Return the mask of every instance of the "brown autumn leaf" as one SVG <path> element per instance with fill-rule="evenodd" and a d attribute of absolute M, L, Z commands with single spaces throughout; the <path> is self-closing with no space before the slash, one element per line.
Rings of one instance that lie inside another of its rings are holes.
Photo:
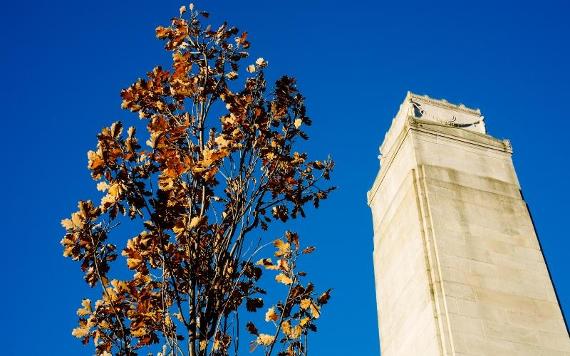
<path fill-rule="evenodd" d="M 315 251 L 316 249 L 316 247 L 314 246 L 310 246 L 305 248 L 304 248 L 302 252 L 304 254 L 309 254 Z"/>
<path fill-rule="evenodd" d="M 289 231 L 286 231 L 285 235 L 288 242 L 295 245 L 296 248 L 300 247 L 299 246 L 299 237 L 297 233 Z"/>
<path fill-rule="evenodd" d="M 279 319 L 279 315 L 275 312 L 275 308 L 273 307 L 272 307 L 268 309 L 265 315 L 265 320 L 268 321 L 276 321 Z"/>
<path fill-rule="evenodd" d="M 320 295 L 317 300 L 319 304 L 323 305 L 328 303 L 328 302 L 330 298 L 330 294 L 331 290 L 329 289 Z"/>
<path fill-rule="evenodd" d="M 252 322 L 248 322 L 246 325 L 248 332 L 254 335 L 258 335 L 258 329 L 256 327 Z"/>
<path fill-rule="evenodd" d="M 167 28 L 160 26 L 158 26 L 155 31 L 156 31 L 156 37 L 160 39 L 163 39 L 167 37 L 171 32 L 171 30 Z"/>
<path fill-rule="evenodd" d="M 257 310 L 258 309 L 263 307 L 264 303 L 263 304 L 263 299 L 259 298 L 247 298 L 246 305 L 246 309 L 251 312 L 256 312 Z"/>

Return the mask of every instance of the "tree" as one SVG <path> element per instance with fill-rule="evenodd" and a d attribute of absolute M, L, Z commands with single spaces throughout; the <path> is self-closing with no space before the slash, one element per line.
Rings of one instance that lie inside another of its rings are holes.
<path fill-rule="evenodd" d="M 306 204 L 318 205 L 335 188 L 317 185 L 328 179 L 333 166 L 332 160 L 310 161 L 307 154 L 294 151 L 298 141 L 308 139 L 303 127 L 312 124 L 293 78 L 285 76 L 276 81 L 273 91 L 267 94 L 264 72 L 267 62 L 261 58 L 246 66 L 245 78 L 241 80 L 242 64 L 248 57 L 247 33 L 225 23 L 215 30 L 201 25 L 209 13 L 196 11 L 191 3 L 188 9 L 184 5 L 169 26 L 156 28 L 156 36 L 165 42 L 165 50 L 172 52 L 173 65 L 170 71 L 157 67 L 122 92 L 122 107 L 136 113 L 146 124 L 146 149 L 141 146 L 134 125 L 124 132 L 122 122 L 116 122 L 99 132 L 96 151 L 88 151 L 88 167 L 103 196 L 98 206 L 91 201 L 79 201 L 77 212 L 61 222 L 67 233 L 62 241 L 65 256 L 79 262 L 88 286 L 101 286 L 101 298 L 94 303 L 84 298 L 78 311 L 79 325 L 72 333 L 86 344 L 93 342 L 97 355 L 136 355 L 141 349 L 163 355 L 225 355 L 239 350 L 240 313 L 262 311 L 268 324 L 258 328 L 251 320 L 244 325 L 250 334 L 251 346 L 267 354 L 300 355 L 307 353 L 307 338 L 329 297 L 330 290 L 318 295 L 312 283 L 303 282 L 306 273 L 297 270 L 297 258 L 313 251 L 314 247 L 301 248 L 298 233 L 287 231 L 275 241 L 253 238 L 276 222 L 304 216 Z M 268 270 L 286 293 L 275 305 L 264 309 L 265 291 L 259 284 L 263 270 Z M 110 240 L 121 224 L 140 228 L 138 234 L 122 243 L 121 254 L 126 262 L 126 268 L 116 264 L 120 239 Z M 274 259 L 258 257 L 269 244 L 275 248 Z M 111 279 L 111 267 L 130 278 Z"/>

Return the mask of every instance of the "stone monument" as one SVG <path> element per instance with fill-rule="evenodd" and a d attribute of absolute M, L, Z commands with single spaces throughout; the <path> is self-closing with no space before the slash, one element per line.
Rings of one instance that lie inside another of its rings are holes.
<path fill-rule="evenodd" d="M 372 211 L 374 231 L 374 267 L 382 356 L 503 355 L 570 355 L 570 340 L 567 327 L 540 247 L 530 213 L 522 195 L 511 157 L 512 151 L 509 141 L 497 139 L 487 134 L 484 119 L 480 111 L 423 96 L 408 93 L 389 129 L 380 148 L 381 168 L 368 195 L 368 202 Z"/>

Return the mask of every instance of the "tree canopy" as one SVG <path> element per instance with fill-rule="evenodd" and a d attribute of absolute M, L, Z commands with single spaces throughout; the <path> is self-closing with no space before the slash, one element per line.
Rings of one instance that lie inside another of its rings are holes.
<path fill-rule="evenodd" d="M 215 29 L 202 23 L 209 17 L 208 12 L 198 11 L 192 5 L 180 8 L 180 15 L 172 19 L 169 26 L 157 26 L 156 35 L 172 55 L 172 69 L 156 67 L 121 92 L 123 108 L 136 113 L 147 125 L 143 136 L 138 135 L 134 125 L 126 129 L 121 122 L 116 122 L 99 132 L 96 150 L 88 152 L 88 168 L 102 195 L 100 202 L 79 201 L 78 210 L 61 222 L 66 231 L 62 242 L 65 256 L 79 262 L 88 286 L 101 288 L 101 298 L 94 302 L 84 298 L 78 311 L 79 325 L 71 332 L 85 344 L 93 343 L 98 355 L 135 355 L 140 352 L 161 355 L 225 355 L 239 352 L 239 328 L 247 330 L 251 347 L 268 355 L 306 355 L 307 339 L 329 298 L 330 290 L 318 293 L 297 265 L 298 258 L 314 251 L 312 246 L 302 247 L 297 233 L 288 230 L 279 239 L 269 238 L 267 230 L 275 223 L 306 216 L 306 204 L 318 207 L 334 188 L 326 184 L 334 164 L 331 159 L 310 160 L 308 154 L 297 150 L 298 141 L 309 139 L 304 129 L 312 123 L 306 112 L 305 101 L 292 77 L 283 76 L 268 90 L 264 74 L 268 63 L 262 58 L 248 62 L 248 35 L 225 23 Z M 284 295 L 273 305 L 264 305 L 267 291 L 259 284 L 263 271 L 274 274 L 274 283 L 283 286 Z M 119 260 L 124 261 L 130 278 L 114 278 L 111 271 L 120 270 Z M 245 312 L 264 313 L 266 325 L 256 325 Z M 123 239 L 116 232 L 122 225 L 126 225 L 132 238 Z M 272 257 L 266 254 L 272 245 Z"/>

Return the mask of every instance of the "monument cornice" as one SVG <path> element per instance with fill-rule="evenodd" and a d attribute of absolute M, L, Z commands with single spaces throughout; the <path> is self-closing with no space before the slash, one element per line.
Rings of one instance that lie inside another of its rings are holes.
<path fill-rule="evenodd" d="M 431 121 L 423 120 L 415 118 L 409 115 L 401 131 L 384 157 L 385 162 L 381 163 L 381 169 L 370 190 L 367 195 L 369 205 L 377 191 L 392 164 L 394 159 L 408 136 L 409 137 L 411 132 L 420 132 L 432 135 L 438 137 L 442 137 L 454 141 L 465 143 L 472 146 L 489 149 L 503 153 L 512 154 L 512 147 L 509 140 L 505 139 L 498 139 L 486 134 L 466 130 Z"/>

